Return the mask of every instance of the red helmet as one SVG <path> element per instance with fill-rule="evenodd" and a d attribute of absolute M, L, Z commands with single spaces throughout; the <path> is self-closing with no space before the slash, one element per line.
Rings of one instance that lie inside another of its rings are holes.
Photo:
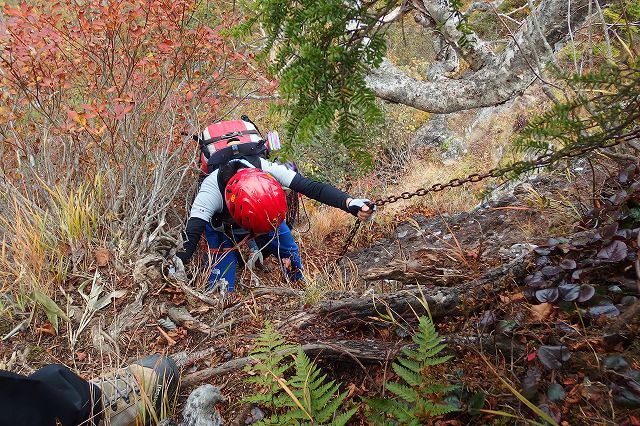
<path fill-rule="evenodd" d="M 239 225 L 256 234 L 260 234 L 275 230 L 284 221 L 287 211 L 287 206 L 284 192 L 280 184 L 269 174 L 257 168 L 245 168 L 237 172 L 228 182 L 225 191 L 225 201 L 233 220 Z"/>

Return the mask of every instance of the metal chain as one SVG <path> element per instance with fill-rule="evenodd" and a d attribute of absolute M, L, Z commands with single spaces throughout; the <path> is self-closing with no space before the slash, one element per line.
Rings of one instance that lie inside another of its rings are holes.
<path fill-rule="evenodd" d="M 426 188 L 420 188 L 412 192 L 404 192 L 398 195 L 392 195 L 384 198 L 376 199 L 373 203 L 378 206 L 394 203 L 400 200 L 407 200 L 417 196 L 422 196 L 452 188 L 459 187 L 468 183 L 479 182 L 488 178 L 498 178 L 503 176 L 510 172 L 519 171 L 531 170 L 547 166 L 563 159 L 573 158 L 578 157 L 595 150 L 613 147 L 627 141 L 631 140 L 640 136 L 640 129 L 636 129 L 632 131 L 616 138 L 610 143 L 603 145 L 590 145 L 579 147 L 566 147 L 555 152 L 542 155 L 536 159 L 528 161 L 522 160 L 505 167 L 500 167 L 492 169 L 485 173 L 474 173 L 462 178 L 455 178 L 446 183 L 438 183 Z M 361 220 L 357 219 L 346 240 L 341 252 L 341 256 L 345 255 L 361 224 Z"/>

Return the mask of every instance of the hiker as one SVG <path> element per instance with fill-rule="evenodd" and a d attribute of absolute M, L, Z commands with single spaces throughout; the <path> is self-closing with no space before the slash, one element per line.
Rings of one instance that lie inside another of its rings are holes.
<path fill-rule="evenodd" d="M 238 260 L 237 247 L 246 241 L 255 240 L 249 260 L 252 263 L 270 255 L 276 256 L 289 279 L 296 281 L 303 279 L 303 270 L 298 247 L 285 220 L 287 209 L 283 186 L 325 204 L 344 210 L 365 221 L 370 220 L 376 208 L 368 199 L 354 198 L 332 186 L 318 181 L 308 179 L 283 165 L 268 161 L 267 156 L 271 143 L 263 140 L 255 125 L 244 115 L 241 120 L 224 121 L 210 125 L 197 137 L 201 150 L 201 167 L 206 176 L 193 203 L 184 234 L 184 251 L 177 254 L 184 264 L 188 262 L 196 250 L 201 234 L 205 231 L 210 253 L 211 271 L 207 287 L 212 290 L 221 279 L 226 280 L 228 292 L 235 289 L 235 277 Z"/>
<path fill-rule="evenodd" d="M 125 367 L 111 371 L 95 379 L 87 381 L 81 378 L 62 365 L 56 364 L 48 365 L 27 376 L 0 370 L 0 426 L 15 426 L 19 425 L 40 426 L 67 426 L 104 424 L 114 426 L 131 426 L 149 424 L 152 417 L 151 412 L 155 411 L 157 417 L 175 403 L 179 377 L 179 371 L 174 361 L 167 357 L 152 355 L 139 360 Z"/>

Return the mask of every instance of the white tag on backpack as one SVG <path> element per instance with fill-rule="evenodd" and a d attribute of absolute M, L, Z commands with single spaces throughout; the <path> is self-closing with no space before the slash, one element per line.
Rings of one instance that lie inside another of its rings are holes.
<path fill-rule="evenodd" d="M 279 135 L 280 134 L 276 131 L 269 131 L 267 134 L 267 146 L 268 146 L 270 150 L 275 151 L 280 149 L 281 145 Z"/>

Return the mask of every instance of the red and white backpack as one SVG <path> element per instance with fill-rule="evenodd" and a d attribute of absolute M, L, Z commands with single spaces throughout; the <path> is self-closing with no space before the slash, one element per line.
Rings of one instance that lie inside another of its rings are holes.
<path fill-rule="evenodd" d="M 267 158 L 270 150 L 276 150 L 280 149 L 279 137 L 277 132 L 268 132 L 266 141 L 262 136 L 256 126 L 247 116 L 243 115 L 241 120 L 230 120 L 217 122 L 207 126 L 197 138 L 201 149 L 200 161 L 201 169 L 205 174 L 209 174 L 221 166 L 236 158 L 242 157 L 259 167 L 259 158 Z"/>

